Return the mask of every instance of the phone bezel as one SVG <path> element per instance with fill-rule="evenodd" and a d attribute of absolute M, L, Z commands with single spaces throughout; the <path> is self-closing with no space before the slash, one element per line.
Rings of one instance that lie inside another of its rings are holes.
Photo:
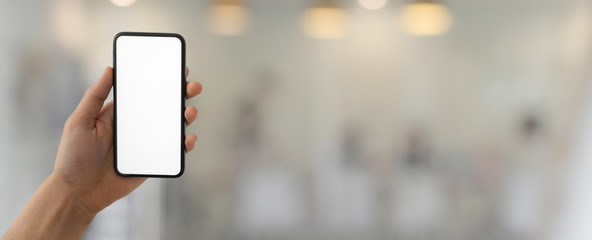
<path fill-rule="evenodd" d="M 113 90 L 114 112 L 113 127 L 114 167 L 115 171 L 119 176 L 126 177 L 140 177 L 173 178 L 178 178 L 184 173 L 185 167 L 185 118 L 184 114 L 185 110 L 186 88 L 186 77 L 185 73 L 186 69 L 185 54 L 186 46 L 184 38 L 180 34 L 174 33 L 137 32 L 120 32 L 115 35 L 113 42 Z M 117 78 L 117 64 L 116 60 L 117 48 L 117 39 L 122 36 L 134 36 L 157 37 L 171 37 L 179 39 L 181 43 L 181 70 L 182 74 L 181 82 L 182 80 L 181 89 L 181 124 L 180 122 L 181 130 L 181 160 L 180 158 L 181 164 L 179 173 L 175 175 L 149 174 L 127 174 L 119 171 L 117 165 L 117 90 L 116 84 Z"/>

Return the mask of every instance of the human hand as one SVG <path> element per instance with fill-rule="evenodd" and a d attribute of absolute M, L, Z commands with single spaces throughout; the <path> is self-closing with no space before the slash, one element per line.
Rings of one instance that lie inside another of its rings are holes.
<path fill-rule="evenodd" d="M 147 178 L 133 177 L 121 177 L 115 173 L 113 157 L 113 101 L 103 105 L 110 91 L 113 81 L 113 69 L 108 67 L 101 78 L 93 85 L 89 87 L 78 106 L 66 122 L 54 167 L 54 171 L 51 176 L 67 194 L 79 201 L 81 205 L 94 215 L 117 200 L 127 195 L 145 181 Z M 202 91 L 202 85 L 197 82 L 187 82 L 186 89 L 187 99 L 194 97 Z M 197 109 L 190 105 L 184 112 L 187 126 L 196 119 Z M 190 134 L 185 141 L 186 150 L 191 152 L 197 139 L 196 134 Z M 186 77 L 190 70 L 186 69 Z"/>
<path fill-rule="evenodd" d="M 2 237 L 3 240 L 14 239 L 81 239 L 86 229 L 98 212 L 117 200 L 127 195 L 145 181 L 145 178 L 121 177 L 114 172 L 113 151 L 113 101 L 103 105 L 111 89 L 113 80 L 113 71 L 109 66 L 101 78 L 92 86 L 88 88 L 83 98 L 76 109 L 66 122 L 54 167 L 54 171 L 40 186 Z M 186 82 L 186 95 L 188 99 L 199 94 L 203 88 L 199 82 Z M 191 124 L 197 116 L 197 109 L 190 105 L 184 112 L 187 125 Z M 197 135 L 191 134 L 185 140 L 186 151 L 191 151 L 197 139 Z M 186 77 L 190 71 L 186 68 Z"/>

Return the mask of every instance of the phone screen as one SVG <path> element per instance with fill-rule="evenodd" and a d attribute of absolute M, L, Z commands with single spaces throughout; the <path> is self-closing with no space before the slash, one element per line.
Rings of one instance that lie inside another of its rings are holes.
<path fill-rule="evenodd" d="M 184 122 L 183 111 L 184 107 L 185 71 L 184 53 L 185 47 L 183 38 L 176 34 L 134 33 L 120 33 L 114 39 L 114 81 L 115 127 L 114 131 L 115 151 L 115 168 L 117 173 L 123 176 L 152 176 L 175 177 L 182 175 L 184 164 Z"/>

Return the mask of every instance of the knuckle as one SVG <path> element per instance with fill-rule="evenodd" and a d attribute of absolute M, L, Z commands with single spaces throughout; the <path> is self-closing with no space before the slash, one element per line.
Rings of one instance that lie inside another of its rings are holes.
<path fill-rule="evenodd" d="M 74 125 L 72 116 L 70 116 L 65 122 L 64 126 L 64 130 L 72 131 L 71 130 L 73 129 Z"/>

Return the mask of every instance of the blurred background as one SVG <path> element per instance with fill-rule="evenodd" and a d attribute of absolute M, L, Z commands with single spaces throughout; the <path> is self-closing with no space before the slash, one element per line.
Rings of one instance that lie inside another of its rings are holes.
<path fill-rule="evenodd" d="M 192 72 L 188 79 L 203 82 L 204 93 L 187 103 L 199 107 L 198 121 L 187 130 L 199 135 L 196 150 L 188 154 L 185 174 L 179 179 L 150 179 L 131 195 L 113 204 L 97 216 L 83 239 L 393 239 L 412 240 L 435 239 L 592 239 L 592 65 L 592 2 L 585 0 L 448 0 L 444 1 L 384 0 L 95 0 L 91 1 L 61 0 L 32 1 L 0 0 L 0 234 L 6 230 L 41 182 L 51 173 L 63 125 L 85 91 L 112 62 L 112 38 L 119 31 L 177 32 L 184 36 L 187 43 L 187 63 Z"/>

